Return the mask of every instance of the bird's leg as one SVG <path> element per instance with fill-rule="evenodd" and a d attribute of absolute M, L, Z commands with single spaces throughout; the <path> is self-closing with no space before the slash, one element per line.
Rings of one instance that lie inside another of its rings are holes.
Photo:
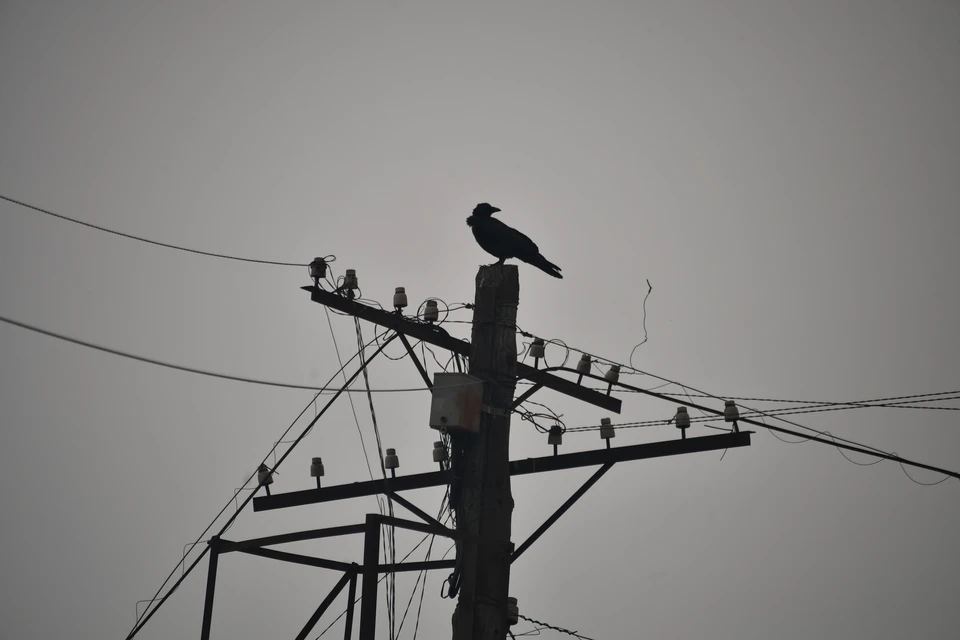
<path fill-rule="evenodd" d="M 497 262 L 496 264 L 499 265 L 504 265 L 506 257 L 501 257 Z"/>

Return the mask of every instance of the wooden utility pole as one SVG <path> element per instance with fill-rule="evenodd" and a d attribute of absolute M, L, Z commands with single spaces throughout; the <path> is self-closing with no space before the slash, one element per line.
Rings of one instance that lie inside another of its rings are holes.
<path fill-rule="evenodd" d="M 509 445 L 510 407 L 513 401 L 517 374 L 516 325 L 519 290 L 518 268 L 514 265 L 495 264 L 480 267 L 477 277 L 469 373 L 485 381 L 479 434 L 456 435 L 463 452 L 463 465 L 458 528 L 480 538 L 480 544 L 463 542 L 462 586 L 453 620 L 453 640 L 505 640 L 507 632 L 507 603 L 512 546 L 510 542 L 513 502 L 510 486 Z"/>

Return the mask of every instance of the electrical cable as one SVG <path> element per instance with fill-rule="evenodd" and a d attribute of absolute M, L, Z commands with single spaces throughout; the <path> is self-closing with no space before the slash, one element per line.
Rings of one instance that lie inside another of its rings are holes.
<path fill-rule="evenodd" d="M 370 480 L 373 481 L 374 478 L 371 467 L 368 454 L 354 403 L 352 397 L 348 394 L 348 398 L 357 431 L 361 445 L 363 456 Z M 325 313 L 327 320 L 337 359 L 341 366 L 341 374 L 346 384 L 346 377 L 337 341 L 328 307 L 324 306 Z M 379 495 L 375 495 L 374 498 L 378 508 L 378 512 L 383 516 L 384 510 L 382 501 Z M 378 336 L 375 335 L 374 340 L 379 345 Z"/>
<path fill-rule="evenodd" d="M 960 390 L 948 391 L 877 398 L 860 401 L 835 401 L 784 399 L 732 396 L 724 396 L 724 399 L 729 400 L 791 404 L 804 404 L 828 406 L 833 405 L 859 404 L 891 401 L 905 399 L 932 398 L 926 401 L 935 401 L 935 396 L 955 395 L 960 394 Z M 706 394 L 672 393 L 663 392 L 663 395 L 697 397 L 714 399 L 716 396 Z M 622 391 L 633 392 L 628 390 Z"/>
<path fill-rule="evenodd" d="M 426 534 L 420 540 L 400 561 L 401 563 L 406 561 L 428 538 L 435 538 L 435 534 Z M 314 640 L 318 640 L 338 622 L 348 612 L 345 608 Z M 449 500 L 449 488 L 441 502 L 441 506 L 437 516 L 438 520 L 442 516 L 447 504 Z M 449 513 L 440 522 L 445 525 L 449 520 Z M 386 573 L 378 579 L 378 584 L 382 583 L 386 578 Z M 354 605 L 362 601 L 362 596 L 355 598 Z"/>
<path fill-rule="evenodd" d="M 301 267 L 308 266 L 303 263 L 292 263 L 242 257 L 199 250 L 153 240 L 114 230 L 70 217 L 0 194 L 0 199 L 25 208 L 92 229 L 157 246 L 205 256 L 242 262 L 278 266 Z M 335 256 L 329 256 L 325 259 L 329 262 L 336 260 Z"/>
<path fill-rule="evenodd" d="M 525 621 L 543 628 L 549 629 L 583 640 L 592 640 L 592 639 L 582 635 L 575 631 L 556 626 L 536 620 L 518 613 L 519 618 Z"/>
<path fill-rule="evenodd" d="M 426 579 L 428 572 L 424 569 L 419 572 L 406 606 L 399 625 L 397 629 L 396 637 L 399 638 L 408 613 L 419 586 L 421 590 L 421 608 L 422 606 L 422 595 L 425 591 Z M 435 536 L 431 536 L 431 540 L 424 558 L 424 562 L 429 562 L 435 540 Z M 418 610 L 417 621 L 417 626 L 419 621 L 419 612 Z M 413 636 L 416 637 L 416 631 Z"/>
<path fill-rule="evenodd" d="M 905 459 L 894 453 L 890 453 L 871 446 L 842 438 L 826 432 L 817 430 L 768 412 L 764 412 L 750 407 L 743 407 L 749 411 L 771 418 L 817 434 L 813 436 L 800 433 L 778 426 L 771 426 L 764 422 L 756 423 L 771 431 L 775 430 L 809 440 L 826 444 L 899 462 L 902 470 L 904 464 L 933 471 L 960 479 L 960 473 L 929 465 Z M 685 388 L 689 386 L 660 376 L 637 370 L 637 373 Z M 688 406 L 723 416 L 719 411 L 700 406 L 688 401 Z M 663 399 L 670 400 L 668 396 L 651 391 L 639 390 L 643 393 Z M 695 388 L 688 387 L 694 391 L 722 401 L 723 399 Z M 750 418 L 745 418 L 741 416 L 741 420 L 748 423 L 755 422 Z M 912 477 L 907 475 L 908 479 L 914 481 Z"/>
<path fill-rule="evenodd" d="M 898 403 L 876 404 L 846 403 L 834 403 L 835 406 L 829 406 L 825 408 L 816 408 L 821 406 L 812 404 L 812 408 L 790 408 L 772 409 L 764 412 L 750 411 L 744 411 L 740 417 L 768 417 L 840 411 L 855 409 L 876 408 L 937 409 L 950 410 L 956 408 L 950 407 L 920 407 L 902 406 Z M 659 426 L 669 423 L 668 419 L 654 419 L 642 421 L 617 423 L 610 425 L 616 429 L 624 429 Z M 601 425 L 592 424 L 567 428 L 567 431 L 574 433 L 578 432 L 599 430 Z M 693 424 L 717 420 L 722 416 L 709 415 L 702 417 L 693 417 L 689 420 Z M 945 398 L 942 400 L 960 400 L 960 395 L 950 398 Z M 904 401 L 907 402 L 923 402 L 923 400 Z"/>
<path fill-rule="evenodd" d="M 832 446 L 887 459 L 900 463 L 901 469 L 904 464 L 933 471 L 960 479 L 960 473 L 926 464 L 905 459 L 894 453 L 887 452 L 877 448 L 836 436 L 828 432 L 817 430 L 781 417 L 775 414 L 745 407 L 749 411 L 759 415 L 763 421 L 758 423 L 750 417 L 741 416 L 740 420 L 746 423 L 764 427 L 772 432 L 777 431 Z M 815 436 L 799 433 L 782 427 L 769 425 L 763 419 L 763 415 L 781 421 L 815 433 Z M 614 383 L 621 388 L 632 389 L 637 392 L 670 401 L 674 401 L 669 396 L 649 390 L 642 389 L 621 383 Z M 689 400 L 681 403 L 693 408 L 722 417 L 722 412 L 698 405 Z M 652 374 L 637 370 L 639 374 L 655 378 L 669 384 L 673 384 L 685 390 L 687 389 L 686 385 Z M 723 399 L 693 388 L 694 391 L 719 400 Z M 908 479 L 913 480 L 911 476 L 907 475 Z"/>
<path fill-rule="evenodd" d="M 427 574 L 428 573 L 424 572 L 424 578 L 421 589 L 421 593 L 417 611 L 414 632 L 412 640 L 416 640 L 418 634 L 419 626 L 424 599 L 425 592 L 427 579 Z M 429 560 L 429 552 L 427 558 Z"/>
<path fill-rule="evenodd" d="M 644 296 L 642 306 L 642 326 L 644 333 L 644 339 L 638 344 L 634 346 L 629 355 L 628 360 L 630 367 L 633 367 L 632 359 L 634 354 L 637 349 L 645 344 L 648 340 L 648 334 L 646 325 L 647 315 L 646 304 L 649 297 L 652 292 L 652 286 L 648 278 L 646 282 L 648 286 L 648 293 Z"/>
<path fill-rule="evenodd" d="M 372 396 L 369 392 L 370 387 L 368 370 L 364 365 L 362 372 L 365 386 L 368 391 L 367 395 L 373 428 L 376 439 L 377 447 L 380 458 L 380 464 L 384 482 L 388 482 L 384 458 L 382 443 Z M 395 573 L 388 574 L 387 586 L 388 616 L 391 640 L 396 637 L 394 632 L 395 616 Z M 383 542 L 388 545 L 390 561 L 394 565 L 396 561 L 395 552 L 395 527 L 388 526 L 388 535 L 383 537 Z M 359 318 L 354 317 L 355 326 L 358 349 L 362 358 L 364 350 L 361 327 Z M 389 516 L 394 518 L 394 509 L 392 497 L 388 492 L 386 496 Z M 387 345 L 382 345 L 381 350 Z"/>
<path fill-rule="evenodd" d="M 291 389 L 313 391 L 324 393 L 333 393 L 339 391 L 337 387 L 304 385 L 250 378 L 195 368 L 159 360 L 99 345 L 44 329 L 2 316 L 0 318 L 1 322 L 74 344 L 113 355 L 153 365 L 188 373 L 220 379 L 257 385 Z M 343 392 L 350 393 L 398 393 L 430 391 L 430 387 L 411 387 L 407 388 L 383 389 L 348 389 Z M 387 332 L 378 334 L 378 338 L 382 338 Z"/>
<path fill-rule="evenodd" d="M 138 618 L 134 626 L 127 636 L 127 640 L 132 639 L 187 577 L 200 560 L 206 555 L 210 548 L 208 544 L 175 584 L 169 589 L 157 605 L 152 608 L 148 606 Z M 338 396 L 334 396 L 307 427 L 298 439 L 294 441 L 281 458 L 274 466 L 274 470 L 278 467 L 305 435 L 311 430 L 313 426 L 326 409 L 335 401 Z M 221 535 L 229 528 L 239 515 L 242 510 L 252 499 L 255 494 L 254 490 L 237 509 L 220 531 Z M 176 571 L 183 564 L 183 558 L 173 568 L 149 602 L 155 602 Z M 233 497 L 224 506 L 200 535 L 194 543 L 195 545 L 204 538 L 233 500 Z M 283 440 L 315 400 L 311 400 L 284 431 L 279 440 Z M 275 444 L 263 459 L 261 465 L 265 463 L 277 446 Z M 254 471 L 241 486 L 245 487 L 255 476 L 258 471 Z M 345 363 L 344 367 L 360 356 L 359 351 Z M 341 372 L 337 371 L 327 382 L 328 385 Z"/>

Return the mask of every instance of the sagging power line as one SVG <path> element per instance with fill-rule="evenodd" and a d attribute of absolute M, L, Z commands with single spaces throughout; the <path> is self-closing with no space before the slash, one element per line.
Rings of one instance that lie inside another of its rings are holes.
<path fill-rule="evenodd" d="M 162 242 L 111 229 L 74 218 L 1 194 L 0 199 L 19 206 L 62 220 L 102 232 L 160 247 L 203 256 L 255 264 L 291 267 L 305 267 L 305 263 L 284 262 L 238 256 L 195 249 L 169 243 Z M 328 261 L 334 261 L 336 256 L 328 256 Z"/>

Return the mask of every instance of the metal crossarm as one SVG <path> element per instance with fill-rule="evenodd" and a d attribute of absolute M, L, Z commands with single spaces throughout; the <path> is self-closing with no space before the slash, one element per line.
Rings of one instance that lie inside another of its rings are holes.
<path fill-rule="evenodd" d="M 694 438 L 672 440 L 566 454 L 518 460 L 509 463 L 512 476 L 590 466 L 598 466 L 606 463 L 653 458 L 749 446 L 752 432 L 743 431 Z M 259 497 L 253 500 L 254 512 L 335 501 L 365 496 L 418 489 L 449 484 L 453 477 L 451 471 L 436 471 L 391 478 L 388 485 L 381 479 Z"/>
<path fill-rule="evenodd" d="M 300 287 L 311 294 L 311 300 L 342 312 L 395 331 L 402 336 L 407 336 L 447 350 L 459 355 L 469 357 L 471 346 L 469 342 L 452 337 L 443 329 L 436 325 L 410 320 L 397 313 L 388 312 L 324 290 L 316 286 Z M 527 365 L 519 363 L 517 368 L 518 378 L 530 380 L 543 386 L 615 413 L 620 413 L 622 404 L 620 400 Z"/>

